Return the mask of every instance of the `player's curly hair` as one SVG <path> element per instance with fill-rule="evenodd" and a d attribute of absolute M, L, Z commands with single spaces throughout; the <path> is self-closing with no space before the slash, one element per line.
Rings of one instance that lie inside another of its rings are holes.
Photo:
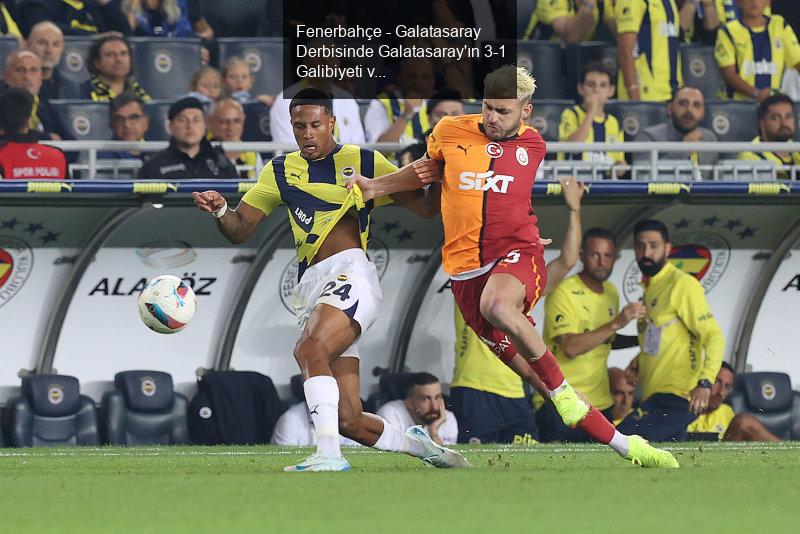
<path fill-rule="evenodd" d="M 536 89 L 536 81 L 524 67 L 515 66 L 509 64 L 501 67 L 487 74 L 484 80 L 484 98 L 513 98 L 515 94 L 517 99 L 523 101 L 529 101 Z"/>

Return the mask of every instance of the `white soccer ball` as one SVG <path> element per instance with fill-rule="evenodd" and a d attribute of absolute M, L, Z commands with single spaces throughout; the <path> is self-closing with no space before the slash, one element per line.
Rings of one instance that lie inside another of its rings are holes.
<path fill-rule="evenodd" d="M 196 296 L 188 282 L 172 275 L 160 275 L 148 281 L 138 298 L 138 307 L 140 316 L 145 325 L 152 330 L 159 333 L 170 334 L 182 330 L 193 318 L 196 307 Z"/>

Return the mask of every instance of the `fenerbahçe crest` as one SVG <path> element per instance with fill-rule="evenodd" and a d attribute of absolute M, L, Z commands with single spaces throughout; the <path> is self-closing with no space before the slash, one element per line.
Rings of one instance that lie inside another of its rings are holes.
<path fill-rule="evenodd" d="M 699 231 L 689 231 L 675 234 L 671 236 L 672 247 L 668 260 L 675 267 L 693 276 L 700 282 L 706 293 L 709 293 L 722 277 L 729 263 L 731 254 L 731 246 L 725 238 L 715 233 Z M 623 292 L 628 302 L 639 300 L 643 294 L 643 290 L 640 284 L 642 276 L 638 265 L 634 259 L 625 271 Z"/>
<path fill-rule="evenodd" d="M 26 282 L 31 272 L 33 264 L 33 252 L 28 244 L 17 238 L 5 235 L 0 235 L 0 308 L 16 295 Z"/>

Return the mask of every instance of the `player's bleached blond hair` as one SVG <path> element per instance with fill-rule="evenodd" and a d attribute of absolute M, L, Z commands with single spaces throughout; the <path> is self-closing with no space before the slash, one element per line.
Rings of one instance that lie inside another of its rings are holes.
<path fill-rule="evenodd" d="M 516 66 L 508 64 L 501 67 L 487 74 L 484 80 L 484 98 L 512 98 L 514 94 L 518 100 L 525 101 L 529 101 L 536 89 L 536 81 L 524 67 Z"/>

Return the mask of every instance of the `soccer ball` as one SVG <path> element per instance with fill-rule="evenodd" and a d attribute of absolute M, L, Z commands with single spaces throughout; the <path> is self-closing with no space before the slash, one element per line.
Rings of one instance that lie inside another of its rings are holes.
<path fill-rule="evenodd" d="M 140 316 L 145 325 L 152 330 L 159 333 L 170 334 L 182 330 L 193 318 L 196 307 L 196 297 L 191 287 L 186 281 L 171 275 L 160 275 L 148 281 L 138 298 L 138 307 Z"/>

